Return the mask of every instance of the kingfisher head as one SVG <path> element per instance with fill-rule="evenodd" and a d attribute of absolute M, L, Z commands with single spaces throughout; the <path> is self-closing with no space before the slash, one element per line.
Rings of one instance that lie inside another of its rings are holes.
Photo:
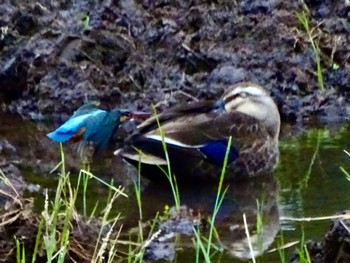
<path fill-rule="evenodd" d="M 132 112 L 130 110 L 126 109 L 117 109 L 118 115 L 119 115 L 119 119 L 120 123 L 126 122 L 127 121 L 131 119 L 132 119 Z"/>
<path fill-rule="evenodd" d="M 110 111 L 115 118 L 117 122 L 118 121 L 121 123 L 123 123 L 133 119 L 142 121 L 150 117 L 153 114 L 149 113 L 140 111 L 133 111 L 126 109 L 121 109 L 117 108 Z"/>

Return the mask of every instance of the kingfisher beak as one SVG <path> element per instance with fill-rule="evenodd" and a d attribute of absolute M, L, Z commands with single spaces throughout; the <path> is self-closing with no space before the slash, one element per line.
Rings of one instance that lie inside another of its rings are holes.
<path fill-rule="evenodd" d="M 129 120 L 139 120 L 143 121 L 147 119 L 152 116 L 152 114 L 148 112 L 138 111 L 130 111 L 123 113 L 123 114 L 120 118 L 120 122 L 122 123 Z"/>
<path fill-rule="evenodd" d="M 140 120 L 142 121 L 147 119 L 151 117 L 152 115 L 153 114 L 149 112 L 137 111 L 133 111 L 132 113 L 131 111 L 132 118 L 136 120 Z"/>

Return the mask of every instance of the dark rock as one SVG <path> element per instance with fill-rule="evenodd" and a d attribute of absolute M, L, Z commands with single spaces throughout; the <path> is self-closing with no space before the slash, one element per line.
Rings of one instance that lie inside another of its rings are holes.
<path fill-rule="evenodd" d="M 330 228 L 326 234 L 323 242 L 319 243 L 313 242 L 311 241 L 307 242 L 306 246 L 308 253 L 310 256 L 311 262 L 320 263 L 341 263 L 350 262 L 350 222 L 349 215 L 348 211 L 343 212 L 344 218 L 334 219 L 332 223 Z M 291 258 L 289 262 L 291 263 L 295 263 L 299 262 L 299 253 L 295 253 Z"/>
<path fill-rule="evenodd" d="M 335 263 L 346 262 L 350 262 L 350 234 L 349 230 L 350 224 L 350 219 L 340 219 L 338 220 L 334 220 L 329 231 L 327 233 L 325 237 L 324 254 L 324 262 L 327 263 L 333 262 Z"/>

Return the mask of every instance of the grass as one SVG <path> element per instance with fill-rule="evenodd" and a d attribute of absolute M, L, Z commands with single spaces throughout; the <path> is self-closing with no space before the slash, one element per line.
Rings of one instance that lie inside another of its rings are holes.
<path fill-rule="evenodd" d="M 305 189 L 308 187 L 308 183 L 310 179 L 314 165 L 316 160 L 319 156 L 320 145 L 321 139 L 321 131 L 319 130 L 318 129 L 317 133 L 315 149 L 309 164 L 309 166 L 301 181 L 299 183 L 299 188 L 301 189 Z"/>
<path fill-rule="evenodd" d="M 69 177 L 69 173 L 66 173 L 65 166 L 65 160 L 62 145 L 60 145 L 61 155 L 61 171 L 59 175 L 60 177 L 52 207 L 52 211 L 49 207 L 49 198 L 47 188 L 45 194 L 45 203 L 44 210 L 42 214 L 43 225 L 42 240 L 47 258 L 47 262 L 49 263 L 57 258 L 57 262 L 63 262 L 67 252 L 68 248 L 69 227 L 70 227 L 69 223 L 72 217 L 73 213 L 74 206 L 72 206 L 76 199 L 76 195 L 71 193 L 73 192 L 71 188 L 66 192 L 68 186 L 70 188 Z M 64 210 L 65 217 L 62 230 L 58 231 L 59 216 L 61 211 L 62 206 L 65 206 L 65 212 Z M 57 242 L 57 233 L 60 233 L 60 242 Z M 67 196 L 68 193 L 71 196 Z"/>
<path fill-rule="evenodd" d="M 60 178 L 54 198 L 46 193 L 45 207 L 41 214 L 35 238 L 35 247 L 30 251 L 25 241 L 18 238 L 15 243 L 16 262 L 34 262 L 45 252 L 47 262 L 64 262 L 67 258 L 67 253 L 72 245 L 70 238 L 73 227 L 72 222 L 78 217 L 75 205 L 77 201 L 79 188 L 86 194 L 91 186 L 83 187 L 84 178 L 95 179 L 108 188 L 110 192 L 106 206 L 100 219 L 101 225 L 92 253 L 90 262 L 113 262 L 121 258 L 120 253 L 126 253 L 122 258 L 128 262 L 143 262 L 145 250 L 149 244 L 158 238 L 159 231 L 155 231 L 157 224 L 161 219 L 158 213 L 152 221 L 145 222 L 150 229 L 146 233 L 143 221 L 141 183 L 141 168 L 139 164 L 137 181 L 133 182 L 139 214 L 139 219 L 137 230 L 138 240 L 134 242 L 131 238 L 127 240 L 122 240 L 121 214 L 112 217 L 113 203 L 119 198 L 128 197 L 121 188 L 116 187 L 97 178 L 88 169 L 80 171 L 77 184 L 73 186 L 70 181 L 70 174 L 65 171 L 64 153 L 61 147 L 61 162 L 54 168 L 59 170 Z M 195 262 L 217 262 L 217 254 L 223 255 L 223 246 L 220 241 L 220 237 L 215 227 L 217 216 L 228 188 L 224 184 L 224 179 L 227 166 L 227 151 L 217 187 L 215 202 L 212 215 L 208 220 L 209 230 L 204 232 L 201 228 L 194 228 L 194 234 L 193 241 Z M 305 244 L 303 235 L 297 251 L 301 262 L 310 262 L 310 255 Z M 263 203 L 257 201 L 256 232 L 261 233 L 264 227 L 264 219 L 262 215 L 262 209 Z M 285 244 L 282 237 L 276 250 L 280 257 L 280 262 L 286 262 Z M 280 218 L 284 220 L 307 221 L 324 219 L 329 220 L 330 216 L 320 218 Z M 250 262 L 264 262 L 264 259 L 254 258 L 253 245 L 250 241 L 252 258 Z M 181 195 L 177 186 L 173 188 L 174 198 Z M 120 245 L 125 245 L 129 248 L 127 252 L 120 252 Z M 317 146 L 310 165 L 311 168 L 318 151 Z M 247 222 L 245 230 L 248 240 L 250 236 Z M 91 219 L 96 213 L 97 203 L 91 214 Z M 2 173 L 3 181 L 8 180 Z M 164 172 L 168 173 L 172 169 L 168 168 Z M 231 137 L 228 144 L 228 150 L 231 143 Z M 180 197 L 177 202 L 180 206 Z M 242 215 L 245 221 L 246 217 Z"/>
<path fill-rule="evenodd" d="M 23 263 L 27 262 L 24 260 L 26 260 L 25 255 L 25 247 L 22 245 L 21 245 L 20 241 L 16 238 L 15 237 L 16 247 L 16 255 L 17 263 Z"/>
<path fill-rule="evenodd" d="M 350 174 L 345 168 L 341 166 L 340 169 L 344 175 L 345 175 L 347 180 L 350 181 Z M 348 155 L 350 158 L 350 153 L 348 151 L 344 150 L 344 153 Z"/>
<path fill-rule="evenodd" d="M 283 233 L 281 230 L 280 240 L 278 241 L 277 242 L 277 249 L 279 257 L 281 263 L 285 263 L 286 261 L 286 255 L 285 251 L 282 246 L 283 246 L 284 242 Z"/>
<path fill-rule="evenodd" d="M 60 145 L 61 161 L 54 170 L 59 169 L 59 178 L 57 187 L 53 197 L 49 196 L 49 191 L 45 189 L 45 201 L 44 208 L 40 215 L 34 215 L 32 211 L 26 211 L 20 199 L 18 194 L 13 186 L 11 187 L 16 195 L 12 199 L 21 204 L 24 221 L 26 219 L 36 221 L 38 220 L 36 235 L 34 237 L 28 236 L 24 238 L 14 236 L 16 248 L 15 252 L 16 262 L 37 262 L 39 254 L 41 259 L 45 255 L 45 262 L 65 262 L 68 258 L 68 251 L 74 251 L 74 253 L 83 255 L 86 252 L 85 258 L 90 258 L 89 262 L 113 262 L 116 256 L 118 242 L 121 231 L 121 226 L 116 226 L 120 218 L 120 214 L 111 218 L 111 213 L 116 199 L 122 196 L 126 196 L 122 188 L 117 188 L 110 184 L 102 182 L 109 187 L 109 196 L 106 207 L 104 208 L 102 217 L 98 219 L 100 229 L 95 241 L 92 238 L 90 246 L 95 242 L 93 250 L 87 251 L 82 248 L 85 245 L 77 243 L 76 236 L 71 236 L 75 225 L 85 224 L 76 211 L 76 204 L 81 186 L 82 178 L 96 178 L 90 172 L 82 170 L 80 171 L 76 185 L 74 187 L 70 181 L 70 175 L 65 168 L 65 158 L 63 149 Z M 0 177 L 7 185 L 11 186 L 11 184 L 2 171 Z M 87 187 L 82 186 L 83 196 L 86 196 Z M 22 215 L 16 215 L 16 217 L 8 222 L 12 223 Z M 33 217 L 38 217 L 34 220 L 29 218 Z M 106 255 L 108 255 L 108 260 L 106 261 Z M 27 247 L 34 247 L 28 250 Z M 74 248 L 74 244 L 79 246 Z M 99 178 L 98 181 L 103 182 Z M 96 225 L 91 226 L 96 228 Z"/>
<path fill-rule="evenodd" d="M 312 262 L 308 251 L 307 246 L 305 243 L 305 237 L 304 226 L 302 225 L 301 229 L 301 233 L 302 235 L 300 241 L 300 245 L 298 249 L 297 250 L 298 258 L 298 262 L 301 263 L 310 263 Z"/>
<path fill-rule="evenodd" d="M 16 262 L 36 262 L 37 256 L 42 253 L 43 248 L 47 257 L 46 262 L 64 262 L 67 258 L 67 253 L 70 248 L 70 242 L 69 237 L 72 230 L 71 220 L 75 217 L 74 201 L 76 203 L 78 185 L 72 188 L 68 180 L 64 175 L 64 168 L 62 168 L 56 194 L 52 202 L 48 194 L 46 194 L 45 208 L 42 214 L 42 218 L 39 224 L 33 253 L 27 249 L 26 243 L 19 239 L 16 240 Z M 121 195 L 119 191 L 114 191 L 110 196 L 101 221 L 102 222 L 99 234 L 97 238 L 90 262 L 113 262 L 118 258 L 117 251 L 119 245 L 123 243 L 120 238 L 122 228 L 117 226 L 120 219 L 120 214 L 110 220 L 109 216 L 114 202 Z M 213 255 L 223 252 L 222 246 L 213 244 L 214 236 L 217 241 L 219 237 L 215 229 L 215 220 L 227 188 L 223 188 L 224 168 L 223 170 L 220 181 L 212 218 L 208 221 L 210 225 L 209 234 L 202 232 L 199 228 L 194 231 L 195 258 L 196 262 L 202 262 L 202 258 L 206 262 L 216 262 L 217 258 L 213 261 Z M 127 262 L 143 262 L 145 248 L 158 236 L 159 232 L 155 231 L 158 216 L 157 214 L 145 241 L 143 238 L 143 227 L 139 225 L 139 233 L 142 238 L 138 242 L 124 241 L 124 243 L 128 245 L 130 250 L 127 256 Z M 304 243 L 302 241 L 298 251 L 300 262 L 310 262 L 310 256 Z M 257 231 L 262 228 L 262 221 L 257 218 Z M 284 257 L 284 248 L 280 247 L 279 252 Z M 249 236 L 248 226 L 246 227 L 247 236 Z M 252 256 L 252 262 L 257 261 Z M 110 229 L 106 232 L 106 227 Z"/>
<path fill-rule="evenodd" d="M 75 205 L 80 182 L 82 182 L 82 172 L 91 178 L 95 178 L 88 171 L 81 171 L 76 187 L 72 186 L 69 179 L 69 174 L 65 170 L 64 154 L 61 148 L 62 160 L 60 164 L 60 178 L 53 201 L 47 192 L 46 195 L 45 207 L 40 221 L 35 239 L 35 246 L 33 252 L 27 249 L 26 241 L 15 239 L 16 249 L 16 262 L 36 262 L 38 255 L 42 255 L 43 249 L 46 255 L 46 262 L 64 262 L 67 258 L 67 253 L 70 249 L 71 241 L 69 238 L 72 230 L 72 221 L 76 216 Z M 123 241 L 120 239 L 122 227 L 118 225 L 121 215 L 110 218 L 113 205 L 117 198 L 125 195 L 121 189 L 110 185 L 110 194 L 101 221 L 100 231 L 96 240 L 90 262 L 114 262 L 121 256 L 116 254 L 121 243 L 125 244 L 130 248 L 126 258 L 127 262 L 143 262 L 144 252 L 148 245 L 158 237 L 159 231 L 156 231 L 156 225 L 159 220 L 158 213 L 150 226 L 150 230 L 146 239 L 144 239 L 143 226 L 139 220 L 138 232 L 141 239 L 136 242 L 130 241 Z M 217 262 L 217 258 L 212 257 L 218 253 L 222 254 L 223 250 L 219 240 L 219 236 L 215 228 L 216 217 L 227 191 L 223 184 L 227 162 L 227 157 L 226 155 L 217 189 L 217 193 L 214 207 L 212 217 L 208 219 L 209 227 L 209 233 L 201 232 L 201 228 L 196 228 L 194 231 L 195 262 L 202 262 L 202 258 L 206 263 Z M 309 253 L 303 241 L 302 241 L 298 251 L 300 262 L 311 262 Z M 256 231 L 260 232 L 263 227 L 263 221 L 262 216 L 258 214 L 257 219 Z M 281 256 L 281 262 L 284 262 L 284 249 L 282 244 L 278 251 Z M 137 182 L 136 190 L 140 192 L 140 176 Z M 257 203 L 257 210 L 260 211 L 263 204 Z M 246 223 L 246 233 L 249 238 L 249 231 Z M 257 261 L 253 255 L 251 261 L 252 263 Z M 142 204 L 141 194 L 138 203 Z M 218 241 L 219 247 L 215 244 L 214 240 Z M 231 144 L 231 138 L 228 143 Z"/>
<path fill-rule="evenodd" d="M 211 247 L 212 239 L 214 231 L 214 226 L 216 217 L 220 209 L 223 200 L 225 196 L 228 189 L 228 187 L 226 187 L 223 191 L 223 186 L 224 178 L 225 176 L 228 163 L 228 158 L 232 143 L 232 137 L 230 137 L 228 141 L 228 143 L 225 155 L 223 166 L 221 173 L 219 182 L 217 192 L 213 213 L 211 220 L 209 221 L 210 225 L 210 226 L 207 249 L 206 253 L 207 253 L 209 256 Z"/>
<path fill-rule="evenodd" d="M 156 119 L 156 120 L 158 127 L 159 132 L 161 136 L 162 141 L 162 145 L 164 152 L 167 165 L 167 171 L 166 171 L 161 167 L 159 165 L 159 169 L 161 169 L 163 173 L 167 178 L 169 182 L 173 195 L 175 203 L 176 208 L 179 209 L 180 207 L 180 196 L 178 186 L 177 184 L 175 175 L 172 173 L 168 150 L 167 149 L 167 145 L 165 142 L 165 135 L 160 123 L 156 110 L 154 106 L 152 106 L 153 113 Z"/>
<path fill-rule="evenodd" d="M 139 213 L 138 238 L 137 242 L 120 240 L 122 226 L 118 226 L 121 216 L 120 214 L 114 217 L 110 218 L 111 212 L 113 208 L 113 203 L 120 197 L 128 197 L 123 190 L 105 182 L 100 179 L 95 177 L 90 171 L 81 170 L 78 176 L 78 181 L 74 187 L 70 181 L 70 175 L 65 168 L 65 158 L 63 150 L 61 145 L 61 161 L 54 169 L 59 171 L 59 178 L 57 189 L 52 200 L 47 190 L 45 196 L 45 205 L 40 218 L 33 252 L 27 249 L 26 241 L 16 240 L 16 256 L 17 262 L 36 262 L 38 255 L 46 254 L 46 262 L 65 262 L 72 245 L 71 234 L 73 230 L 74 221 L 79 217 L 76 210 L 75 205 L 77 201 L 79 189 L 83 190 L 83 197 L 86 196 L 86 191 L 89 191 L 89 186 L 83 187 L 84 180 L 96 179 L 108 188 L 110 192 L 104 212 L 100 221 L 100 229 L 95 242 L 94 248 L 91 252 L 91 257 L 90 262 L 100 262 L 107 260 L 106 262 L 112 262 L 118 258 L 117 251 L 121 244 L 127 245 L 130 248 L 127 256 L 127 262 L 143 262 L 144 252 L 148 245 L 153 241 L 158 238 L 159 231 L 156 231 L 156 225 L 160 218 L 157 213 L 155 218 L 150 225 L 150 229 L 146 238 L 144 238 L 142 206 L 140 166 L 137 180 L 134 185 Z M 208 218 L 209 230 L 207 233 L 201 231 L 199 227 L 194 229 L 194 240 L 196 262 L 201 262 L 202 257 L 206 263 L 213 262 L 213 256 L 224 251 L 220 239 L 219 235 L 215 227 L 216 218 L 220 209 L 228 188 L 224 186 L 224 180 L 227 167 L 228 155 L 232 140 L 230 137 L 219 181 L 212 216 Z M 262 220 L 258 215 L 257 222 L 257 231 L 262 228 Z M 90 218 L 95 214 L 97 203 Z M 179 191 L 177 187 L 176 193 L 179 195 Z M 86 208 L 82 209 L 86 214 Z"/>
<path fill-rule="evenodd" d="M 317 69 L 316 67 L 316 72 L 318 80 L 319 87 L 323 92 L 324 90 L 324 83 L 322 71 L 321 60 L 321 51 L 319 47 L 319 40 L 315 39 L 313 35 L 313 29 L 310 28 L 310 21 L 309 16 L 310 18 L 310 12 L 306 4 L 303 1 L 303 5 L 304 9 L 300 12 L 296 12 L 296 17 L 299 22 L 302 26 L 307 34 L 315 55 L 316 63 Z"/>
<path fill-rule="evenodd" d="M 218 240 L 220 238 L 215 230 L 215 223 L 216 217 L 220 209 L 223 200 L 229 187 L 223 188 L 223 184 L 225 176 L 228 163 L 228 158 L 231 147 L 232 141 L 232 137 L 229 137 L 228 143 L 223 164 L 219 181 L 217 191 L 212 217 L 208 219 L 209 225 L 209 232 L 207 240 L 201 235 L 199 229 L 193 228 L 195 236 L 196 260 L 198 263 L 200 258 L 199 259 L 200 251 L 206 262 L 207 263 L 211 262 L 211 251 L 212 247 L 217 248 L 217 247 L 213 245 L 213 239 L 214 233 Z M 218 251 L 222 251 L 222 249 L 215 249 Z"/>
<path fill-rule="evenodd" d="M 100 230 L 93 251 L 90 251 L 91 255 L 90 262 L 101 262 L 105 260 L 106 254 L 108 254 L 108 262 L 113 262 L 116 256 L 116 249 L 119 244 L 128 244 L 130 251 L 128 258 L 128 262 L 142 262 L 145 248 L 157 237 L 158 232 L 154 231 L 158 220 L 158 213 L 154 219 L 146 241 L 144 238 L 142 218 L 141 177 L 141 166 L 139 166 L 138 177 L 134 184 L 134 188 L 139 212 L 138 242 L 126 241 L 121 241 L 118 239 L 121 232 L 121 227 L 115 235 L 114 231 L 120 218 L 120 214 L 112 219 L 109 219 L 113 204 L 119 196 L 128 197 L 121 188 L 116 188 L 113 184 L 109 184 L 96 177 L 91 173 L 89 168 L 80 170 L 76 186 L 71 185 L 69 172 L 66 172 L 64 151 L 61 144 L 60 148 L 61 156 L 61 162 L 50 172 L 53 173 L 59 169 L 59 179 L 53 200 L 51 198 L 47 189 L 45 192 L 45 204 L 39 220 L 37 235 L 35 237 L 34 251 L 32 257 L 25 254 L 31 251 L 26 251 L 26 243 L 16 239 L 16 254 L 17 262 L 24 262 L 30 257 L 29 261 L 36 262 L 38 255 L 46 254 L 46 262 L 64 262 L 67 258 L 67 254 L 70 249 L 72 244 L 70 239 L 73 228 L 73 221 L 79 217 L 76 210 L 75 205 L 77 201 L 79 189 L 82 189 L 83 213 L 85 217 L 87 214 L 87 193 L 89 190 L 89 180 L 92 178 L 107 186 L 111 193 L 107 202 L 107 206 L 103 209 L 104 213 L 101 219 Z M 171 174 L 171 170 L 169 160 L 167 156 L 169 166 L 166 172 L 173 190 L 176 207 L 180 207 L 179 191 L 176 183 L 176 179 Z M 96 211 L 98 203 L 97 202 L 90 216 L 90 222 Z M 3 174 L 3 180 L 9 183 L 6 178 Z M 166 151 L 166 144 L 164 144 L 164 150 Z M 104 230 L 108 227 L 109 231 Z"/>

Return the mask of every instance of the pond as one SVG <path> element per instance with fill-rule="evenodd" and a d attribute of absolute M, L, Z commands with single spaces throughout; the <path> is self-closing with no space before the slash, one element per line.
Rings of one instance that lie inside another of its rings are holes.
<path fill-rule="evenodd" d="M 329 227 L 330 220 L 303 222 L 285 220 L 289 218 L 317 217 L 333 215 L 346 209 L 350 206 L 348 195 L 350 185 L 340 167 L 350 171 L 350 158 L 343 150 L 350 149 L 350 125 L 338 127 L 316 127 L 305 130 L 286 125 L 282 129 L 280 141 L 280 150 L 281 154 L 279 166 L 274 177 L 260 178 L 230 184 L 225 195 L 215 222 L 221 245 L 225 249 L 223 253 L 215 253 L 213 262 L 239 262 L 250 257 L 250 251 L 247 240 L 243 217 L 245 215 L 250 234 L 250 241 L 257 256 L 263 253 L 258 262 L 282 262 L 278 251 L 270 251 L 292 241 L 309 240 L 321 241 Z M 28 122 L 16 116 L 0 115 L 0 135 L 17 149 L 16 155 L 20 161 L 19 168 L 26 182 L 32 185 L 39 185 L 39 190 L 33 193 L 26 192 L 26 196 L 31 195 L 35 196 L 36 210 L 40 212 L 44 204 L 43 189 L 48 188 L 54 193 L 58 181 L 56 173 L 48 173 L 60 160 L 59 145 L 50 141 L 45 134 L 54 128 L 52 124 Z M 183 211 L 171 215 L 172 208 L 166 212 L 172 220 L 160 222 L 162 231 L 158 241 L 152 243 L 146 253 L 154 258 L 164 258 L 160 262 L 167 259 L 176 262 L 195 262 L 196 253 L 193 247 L 192 225 L 187 222 L 201 221 L 212 213 L 217 193 L 217 185 L 191 185 L 186 187 L 180 185 L 180 197 Z M 123 227 L 121 237 L 127 240 L 136 238 L 135 234 L 130 235 L 130 231 L 138 226 L 139 212 L 131 179 L 137 172 L 112 156 L 113 148 L 99 157 L 91 166 L 93 173 L 106 181 L 113 179 L 119 184 L 125 185 L 129 198 L 119 197 L 114 208 L 114 214 L 121 214 Z M 157 214 L 164 215 L 164 209 L 174 206 L 174 199 L 168 186 L 142 182 L 142 189 L 141 193 L 143 222 L 153 219 Z M 86 198 L 86 213 L 90 214 L 98 200 L 100 209 L 104 208 L 109 193 L 104 185 L 94 180 L 90 180 L 89 187 Z M 67 167 L 72 171 L 72 181 L 76 180 L 79 169 L 79 160 L 72 146 L 65 146 Z M 300 243 L 285 251 L 286 260 L 300 247 Z M 77 202 L 77 208 L 81 213 L 84 209 L 83 202 Z"/>

